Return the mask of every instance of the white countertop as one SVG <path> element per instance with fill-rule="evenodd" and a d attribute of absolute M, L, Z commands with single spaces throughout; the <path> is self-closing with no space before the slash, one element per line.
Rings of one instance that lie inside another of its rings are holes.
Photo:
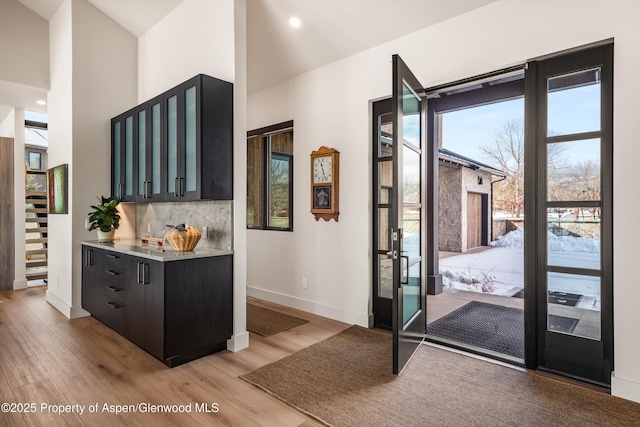
<path fill-rule="evenodd" d="M 106 243 L 102 243 L 96 240 L 88 241 L 82 241 L 81 244 L 101 249 L 113 251 L 154 260 L 164 262 L 229 255 L 233 254 L 233 250 L 226 250 L 203 247 L 197 247 L 192 251 L 175 251 L 168 242 L 165 246 L 158 246 L 154 243 L 148 244 L 143 244 L 140 240 L 130 239 L 118 240 Z"/>

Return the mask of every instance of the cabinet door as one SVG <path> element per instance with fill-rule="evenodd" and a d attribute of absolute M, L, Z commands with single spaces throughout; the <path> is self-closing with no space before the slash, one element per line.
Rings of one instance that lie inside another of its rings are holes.
<path fill-rule="evenodd" d="M 134 129 L 137 125 L 137 117 L 134 109 L 113 119 L 112 120 L 112 197 L 122 201 L 132 201 L 134 198 L 134 170 L 135 166 L 134 161 L 134 145 L 136 142 L 136 133 Z"/>
<path fill-rule="evenodd" d="M 162 142 L 163 138 L 161 121 L 162 117 L 163 97 L 160 96 L 139 106 L 136 113 L 137 119 L 137 139 L 134 158 L 136 158 L 135 173 L 136 188 L 135 193 L 135 201 L 144 202 L 152 202 L 162 200 L 161 178 L 162 174 Z"/>
<path fill-rule="evenodd" d="M 131 325 L 132 341 L 156 357 L 162 360 L 164 355 L 164 263 L 142 258 L 134 258 L 135 271 L 136 275 L 135 292 L 136 298 L 134 303 L 130 304 L 137 312 L 136 325 Z"/>
<path fill-rule="evenodd" d="M 93 313 L 96 306 L 96 297 L 98 293 L 97 288 L 95 257 L 94 249 L 82 245 L 82 255 L 83 259 L 82 270 L 82 307 L 88 312 Z"/>
<path fill-rule="evenodd" d="M 201 167 L 200 163 L 201 139 L 201 76 L 197 76 L 164 94 L 164 102 L 166 118 L 166 195 L 165 200 L 173 201 L 194 200 L 200 199 L 200 181 Z"/>

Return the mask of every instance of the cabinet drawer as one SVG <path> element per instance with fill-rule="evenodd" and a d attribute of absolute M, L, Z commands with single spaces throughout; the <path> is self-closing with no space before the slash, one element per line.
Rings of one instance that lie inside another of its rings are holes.
<path fill-rule="evenodd" d="M 124 289 L 130 285 L 127 283 L 131 281 L 131 274 L 126 270 L 106 265 L 98 265 L 99 271 L 99 278 L 110 283 L 117 285 L 119 288 Z"/>
<path fill-rule="evenodd" d="M 129 257 L 123 254 L 111 251 L 101 250 L 97 249 L 95 252 L 95 264 L 101 264 L 125 270 L 129 270 Z"/>
<path fill-rule="evenodd" d="M 99 292 L 108 298 L 109 298 L 127 305 L 134 305 L 136 302 L 136 290 L 135 286 L 123 287 L 117 284 L 111 283 L 112 282 L 103 281 Z"/>
<path fill-rule="evenodd" d="M 96 299 L 96 306 L 92 315 L 106 325 L 123 335 L 125 335 L 124 330 L 129 307 L 125 304 L 103 294 L 99 294 Z"/>

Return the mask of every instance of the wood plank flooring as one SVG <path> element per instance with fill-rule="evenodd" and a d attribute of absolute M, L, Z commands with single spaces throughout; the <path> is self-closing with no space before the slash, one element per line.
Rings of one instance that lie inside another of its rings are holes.
<path fill-rule="evenodd" d="M 250 348 L 234 353 L 225 351 L 170 369 L 139 348 L 91 317 L 72 320 L 67 319 L 45 301 L 45 286 L 17 291 L 0 291 L 0 403 L 36 403 L 36 411 L 31 413 L 0 413 L 0 426 L 119 426 L 123 425 L 186 426 L 204 425 L 271 426 L 318 426 L 317 422 L 237 377 L 286 356 L 346 329 L 350 325 L 267 302 L 254 300 L 256 304 L 307 319 L 308 323 L 266 338 L 250 333 Z M 103 412 L 104 404 L 111 405 L 169 405 L 183 405 L 192 412 Z M 53 407 L 43 409 L 42 405 L 84 405 L 84 412 L 55 413 Z M 210 412 L 196 411 L 196 404 L 206 407 Z M 89 407 L 98 403 L 97 412 L 89 412 Z"/>

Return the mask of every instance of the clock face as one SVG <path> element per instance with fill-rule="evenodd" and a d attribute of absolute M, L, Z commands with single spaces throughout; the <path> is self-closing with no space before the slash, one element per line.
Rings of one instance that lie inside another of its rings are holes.
<path fill-rule="evenodd" d="M 313 167 L 313 183 L 328 183 L 332 181 L 332 156 L 326 156 L 324 157 L 320 157 L 314 158 Z"/>

